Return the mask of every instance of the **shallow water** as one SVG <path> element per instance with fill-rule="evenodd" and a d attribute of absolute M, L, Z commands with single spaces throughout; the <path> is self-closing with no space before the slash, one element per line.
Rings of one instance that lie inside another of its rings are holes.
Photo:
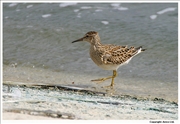
<path fill-rule="evenodd" d="M 115 80 L 115 86 L 117 94 L 132 94 L 142 96 L 147 96 L 160 97 L 177 101 L 178 85 L 178 4 L 174 3 L 89 3 L 7 3 L 3 3 L 3 76 L 4 80 L 16 80 L 26 82 L 33 82 L 52 83 L 86 85 L 90 87 L 98 87 L 99 85 L 94 83 L 90 82 L 91 79 L 105 77 L 111 75 L 112 71 L 105 71 L 97 67 L 92 61 L 89 56 L 89 44 L 84 42 L 73 44 L 71 42 L 81 37 L 87 32 L 93 30 L 98 31 L 102 41 L 102 43 L 133 46 L 142 46 L 148 50 L 133 58 L 129 64 L 118 69 L 118 76 Z M 106 83 L 100 84 L 100 86 L 108 85 L 111 81 L 106 81 Z"/>

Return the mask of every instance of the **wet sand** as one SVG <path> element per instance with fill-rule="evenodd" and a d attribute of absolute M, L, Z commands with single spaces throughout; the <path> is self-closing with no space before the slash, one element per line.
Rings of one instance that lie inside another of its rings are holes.
<path fill-rule="evenodd" d="M 27 83 L 20 82 L 4 81 L 3 84 L 3 120 L 31 120 L 35 119 L 39 120 L 44 119 L 59 119 L 82 120 L 178 120 L 178 104 L 174 102 L 170 102 L 163 99 L 153 98 L 155 99 L 140 98 L 128 95 L 113 95 L 112 91 L 106 92 L 96 92 L 82 87 L 59 85 L 51 85 Z"/>
<path fill-rule="evenodd" d="M 91 82 L 92 79 L 102 78 L 111 74 L 111 72 L 106 74 L 100 75 L 95 75 L 94 71 L 90 72 L 93 74 L 83 73 L 83 74 L 78 71 L 75 73 L 63 71 L 63 70 L 59 72 L 53 71 L 46 69 L 34 67 L 24 67 L 17 65 L 17 67 L 12 66 L 3 65 L 3 81 L 23 82 L 24 83 L 28 84 L 33 83 L 39 84 L 40 83 L 46 85 L 52 84 L 55 85 L 72 85 L 89 89 L 98 92 L 105 92 L 107 91 L 101 87 L 105 86 L 110 85 L 110 80 L 104 81 L 103 83 L 99 83 Z M 157 80 L 151 80 L 137 79 L 136 77 L 132 78 L 124 78 L 119 72 L 118 77 L 115 78 L 115 88 L 114 86 L 115 92 L 113 92 L 117 95 L 128 95 L 136 97 L 151 98 L 151 99 L 158 98 L 165 99 L 165 100 L 178 103 L 178 89 L 177 85 L 171 82 L 162 83 L 164 82 Z M 101 70 L 102 72 L 106 72 L 107 71 Z"/>

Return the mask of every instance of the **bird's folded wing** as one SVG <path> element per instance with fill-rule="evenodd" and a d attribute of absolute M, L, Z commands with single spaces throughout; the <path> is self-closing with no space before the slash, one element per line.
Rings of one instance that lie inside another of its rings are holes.
<path fill-rule="evenodd" d="M 104 46 L 98 49 L 98 50 L 101 54 L 100 53 L 101 57 L 101 60 L 103 60 L 103 63 L 106 64 L 121 64 L 125 62 L 135 55 L 137 53 L 137 49 L 134 47 L 132 47 L 128 48 L 127 46 L 123 46 L 109 45 L 104 45 Z"/>

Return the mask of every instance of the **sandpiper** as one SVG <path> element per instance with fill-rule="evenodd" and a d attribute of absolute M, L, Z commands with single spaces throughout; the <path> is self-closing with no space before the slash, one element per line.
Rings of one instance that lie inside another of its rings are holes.
<path fill-rule="evenodd" d="M 117 75 L 117 69 L 121 66 L 128 63 L 132 58 L 143 51 L 145 51 L 141 46 L 136 48 L 132 46 L 128 48 L 128 46 L 121 46 L 109 44 L 102 44 L 100 40 L 100 38 L 98 32 L 93 31 L 89 31 L 81 38 L 72 42 L 73 43 L 80 41 L 86 41 L 90 43 L 91 44 L 89 53 L 91 58 L 94 62 L 97 65 L 101 68 L 105 70 L 113 70 L 113 75 L 108 77 L 92 80 L 91 81 L 103 82 L 104 81 L 108 79 L 112 79 L 110 86 L 106 86 L 113 88 L 114 86 L 114 79 Z"/>

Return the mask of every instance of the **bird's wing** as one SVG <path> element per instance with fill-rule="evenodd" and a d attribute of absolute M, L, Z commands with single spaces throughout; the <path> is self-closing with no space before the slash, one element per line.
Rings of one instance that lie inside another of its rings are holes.
<path fill-rule="evenodd" d="M 109 45 L 104 45 L 100 47 L 99 46 L 98 50 L 101 56 L 101 60 L 102 60 L 104 64 L 121 64 L 125 62 L 135 55 L 136 55 L 139 49 L 138 47 L 138 49 L 134 47 L 130 47 L 128 48 L 127 46 L 123 46 Z"/>

